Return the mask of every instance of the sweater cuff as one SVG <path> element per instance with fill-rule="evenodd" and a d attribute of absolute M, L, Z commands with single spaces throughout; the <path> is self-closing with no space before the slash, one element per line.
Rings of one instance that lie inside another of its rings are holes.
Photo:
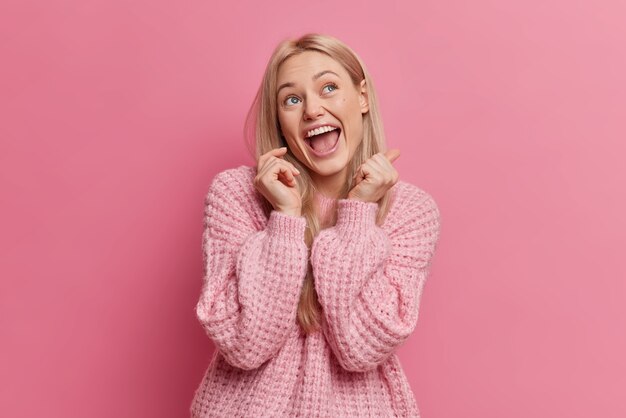
<path fill-rule="evenodd" d="M 376 224 L 376 217 L 378 210 L 378 203 L 374 202 L 366 202 L 354 199 L 339 199 L 337 205 L 337 218 L 336 227 L 355 229 L 360 231 L 364 231 Z"/>
<path fill-rule="evenodd" d="M 267 226 L 267 230 L 270 235 L 277 235 L 285 237 L 290 240 L 304 240 L 305 229 L 307 225 L 306 218 L 303 216 L 297 216 L 286 214 L 272 209 Z"/>

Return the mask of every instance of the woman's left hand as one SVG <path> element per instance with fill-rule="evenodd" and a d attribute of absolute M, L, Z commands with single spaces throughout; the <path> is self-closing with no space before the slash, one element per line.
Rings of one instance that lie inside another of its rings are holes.
<path fill-rule="evenodd" d="M 355 174 L 355 185 L 348 194 L 348 199 L 354 199 L 369 202 L 378 202 L 384 195 L 397 181 L 399 177 L 398 173 L 392 164 L 400 155 L 399 149 L 391 149 L 383 153 L 378 153 L 372 156 L 359 167 Z"/>

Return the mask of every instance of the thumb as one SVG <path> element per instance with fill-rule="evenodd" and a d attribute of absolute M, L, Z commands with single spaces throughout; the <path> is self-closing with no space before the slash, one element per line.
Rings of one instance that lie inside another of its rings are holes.
<path fill-rule="evenodd" d="M 398 149 L 389 149 L 391 150 L 387 150 L 384 154 L 387 159 L 391 162 L 394 162 L 400 155 L 400 150 Z"/>

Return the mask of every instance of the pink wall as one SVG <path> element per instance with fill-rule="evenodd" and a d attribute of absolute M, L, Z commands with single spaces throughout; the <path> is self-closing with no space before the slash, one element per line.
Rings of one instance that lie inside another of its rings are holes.
<path fill-rule="evenodd" d="M 626 49 L 625 8 L 621 2 L 527 1 L 523 2 L 387 1 L 367 6 L 360 2 L 265 2 L 62 1 L 4 0 L 0 13 L 0 182 L 0 415 L 8 417 L 184 417 L 214 348 L 193 315 L 201 284 L 201 237 L 203 198 L 212 177 L 222 169 L 252 163 L 241 138 L 242 124 L 270 52 L 280 39 L 310 31 L 331 33 L 351 45 L 367 63 L 377 85 L 390 146 L 402 149 L 395 164 L 403 178 L 434 194 L 442 213 L 442 235 L 414 334 L 399 352 L 424 417 L 624 417 L 626 384 L 625 229 Z"/>

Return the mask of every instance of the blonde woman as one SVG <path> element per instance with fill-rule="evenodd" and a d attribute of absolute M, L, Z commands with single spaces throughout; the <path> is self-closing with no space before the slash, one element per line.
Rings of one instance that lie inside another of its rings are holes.
<path fill-rule="evenodd" d="M 419 409 L 395 351 L 409 336 L 417 324 L 419 303 L 439 235 L 440 219 L 437 204 L 427 192 L 400 179 L 392 163 L 400 155 L 398 150 L 387 150 L 373 82 L 359 57 L 345 44 L 330 36 L 310 34 L 280 43 L 271 57 L 245 126 L 253 135 L 256 165 L 228 169 L 215 176 L 206 196 L 203 242 L 205 275 L 195 314 L 217 349 L 189 408 L 193 417 L 419 417 Z"/>

